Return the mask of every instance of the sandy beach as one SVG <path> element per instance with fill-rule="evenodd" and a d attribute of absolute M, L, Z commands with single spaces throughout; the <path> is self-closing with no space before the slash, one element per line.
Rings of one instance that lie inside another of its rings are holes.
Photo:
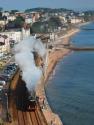
<path fill-rule="evenodd" d="M 62 48 L 64 49 L 60 50 L 53 50 L 49 52 L 48 57 L 48 66 L 46 71 L 46 75 L 44 79 L 44 76 L 40 82 L 40 84 L 38 84 L 37 89 L 36 91 L 38 96 L 39 96 L 39 101 L 42 108 L 43 113 L 46 119 L 48 124 L 51 125 L 53 123 L 55 125 L 63 125 L 63 124 L 60 119 L 58 115 L 53 113 L 53 112 L 48 103 L 47 100 L 45 92 L 45 84 L 46 84 L 49 77 L 52 72 L 58 61 L 62 58 L 62 59 L 71 52 L 69 49 Z M 70 37 L 74 35 L 75 33 L 79 32 L 79 29 L 71 29 L 73 30 L 69 30 L 66 34 L 62 36 L 62 34 L 56 39 L 55 43 L 60 44 L 60 43 L 67 44 L 69 43 L 70 39 Z"/>
<path fill-rule="evenodd" d="M 53 70 L 57 62 L 62 58 L 63 59 L 67 54 L 71 52 L 69 49 L 62 48 L 64 49 L 60 50 L 55 50 L 49 53 L 48 60 L 48 67 L 46 72 L 45 81 L 46 82 L 50 74 Z M 66 35 L 62 36 L 61 34 L 61 38 L 60 36 L 56 41 L 57 41 L 57 44 L 62 44 L 60 43 L 67 44 L 68 44 L 70 40 L 70 36 L 71 38 L 75 33 L 79 32 L 79 29 L 73 29 L 69 31 L 68 31 Z"/>

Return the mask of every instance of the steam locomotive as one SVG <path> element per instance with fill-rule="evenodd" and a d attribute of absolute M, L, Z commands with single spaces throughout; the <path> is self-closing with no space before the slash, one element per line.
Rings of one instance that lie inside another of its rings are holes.
<path fill-rule="evenodd" d="M 37 99 L 39 98 L 36 97 L 36 93 L 34 89 L 30 92 L 28 90 L 26 86 L 26 84 L 22 79 L 21 73 L 19 77 L 18 83 L 15 90 L 15 101 L 17 109 L 23 111 L 35 110 L 36 109 Z"/>
<path fill-rule="evenodd" d="M 3 121 L 11 122 L 11 116 L 9 110 L 9 98 L 11 95 L 10 84 L 12 79 L 19 69 L 18 67 L 13 64 L 13 66 L 10 66 L 12 65 L 6 67 L 3 72 L 3 73 L 0 74 L 0 105 L 2 105 L 2 113 L 0 117 L 1 117 L 2 120 L 3 118 Z M 23 110 L 25 111 L 34 110 L 36 109 L 37 99 L 36 95 L 35 90 L 32 90 L 30 93 L 27 89 L 26 84 L 22 79 L 20 74 L 19 78 L 18 82 L 19 82 L 16 87 L 15 92 L 12 93 L 14 97 L 12 98 L 15 98 L 16 104 L 15 102 L 17 109 L 22 111 Z M 4 73 L 7 72 L 6 74 Z"/>

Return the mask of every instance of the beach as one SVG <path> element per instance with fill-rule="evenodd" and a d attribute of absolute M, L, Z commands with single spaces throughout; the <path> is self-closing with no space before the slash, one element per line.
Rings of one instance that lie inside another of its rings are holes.
<path fill-rule="evenodd" d="M 51 125 L 52 123 L 56 125 L 63 125 L 63 124 L 60 119 L 58 115 L 53 113 L 53 112 L 48 103 L 45 92 L 45 84 L 46 84 L 49 77 L 57 63 L 61 58 L 63 58 L 71 52 L 69 49 L 64 48 L 61 50 L 53 50 L 48 53 L 48 64 L 45 77 L 43 76 L 38 85 L 36 91 L 37 95 L 39 98 L 39 102 L 42 109 L 44 115 L 46 119 L 48 124 Z M 62 34 L 56 39 L 55 43 L 59 44 L 63 43 L 61 44 L 68 44 L 70 41 L 70 37 L 72 37 L 75 33 L 79 32 L 79 29 L 72 29 L 70 30 L 69 30 L 66 34 L 62 36 Z"/>
<path fill-rule="evenodd" d="M 54 68 L 56 64 L 59 60 L 59 59 L 64 58 L 64 56 L 68 55 L 67 54 L 71 52 L 69 49 L 62 48 L 64 49 L 60 50 L 55 50 L 50 53 L 49 52 L 48 61 L 48 66 L 45 78 L 45 83 L 48 78 L 50 74 Z M 70 40 L 70 36 L 71 38 L 75 33 L 79 32 L 79 29 L 73 29 L 69 31 L 68 30 L 67 35 L 66 33 L 63 37 L 61 34 L 61 38 L 60 36 L 56 41 L 57 41 L 57 44 L 69 44 Z"/>

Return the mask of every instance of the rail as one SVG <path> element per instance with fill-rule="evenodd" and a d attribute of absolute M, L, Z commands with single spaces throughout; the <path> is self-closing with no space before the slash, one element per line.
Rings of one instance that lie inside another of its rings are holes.
<path fill-rule="evenodd" d="M 40 107 L 38 102 L 37 101 L 35 109 L 32 108 L 32 105 L 29 105 L 29 109 L 30 110 L 26 109 L 26 103 L 25 105 L 26 99 L 26 95 L 27 97 L 26 93 L 27 93 L 25 84 L 24 83 L 19 76 L 19 70 L 15 75 L 15 76 L 12 81 L 11 84 L 10 88 L 11 92 L 9 99 L 9 112 L 11 115 L 11 122 L 4 122 L 4 125 L 47 125 L 47 123 L 43 114 Z M 4 110 L 2 109 L 2 105 L 0 105 L 0 111 Z"/>

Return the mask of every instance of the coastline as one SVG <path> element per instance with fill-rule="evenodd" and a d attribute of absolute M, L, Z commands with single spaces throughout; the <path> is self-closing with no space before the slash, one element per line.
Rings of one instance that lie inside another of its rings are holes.
<path fill-rule="evenodd" d="M 71 50 L 63 48 L 62 50 L 53 50 L 49 53 L 48 58 L 48 66 L 46 72 L 46 74 L 45 79 L 43 76 L 41 79 L 39 82 L 39 83 L 36 89 L 36 93 L 39 98 L 39 102 L 43 113 L 46 120 L 49 125 L 51 125 L 53 123 L 56 125 L 63 125 L 63 124 L 58 115 L 59 114 L 55 114 L 50 107 L 50 105 L 48 103 L 46 96 L 45 89 L 45 85 L 47 82 L 49 78 L 49 77 L 53 70 L 59 60 L 64 58 L 66 56 L 71 52 Z M 69 44 L 70 40 L 70 36 L 71 37 L 76 34 L 76 33 L 80 31 L 79 29 L 73 29 L 69 30 L 63 37 L 62 34 L 56 40 L 58 44 L 62 43 L 65 44 Z"/>
<path fill-rule="evenodd" d="M 90 21 L 86 22 L 85 22 L 78 25 L 79 27 L 90 24 L 92 22 Z"/>

